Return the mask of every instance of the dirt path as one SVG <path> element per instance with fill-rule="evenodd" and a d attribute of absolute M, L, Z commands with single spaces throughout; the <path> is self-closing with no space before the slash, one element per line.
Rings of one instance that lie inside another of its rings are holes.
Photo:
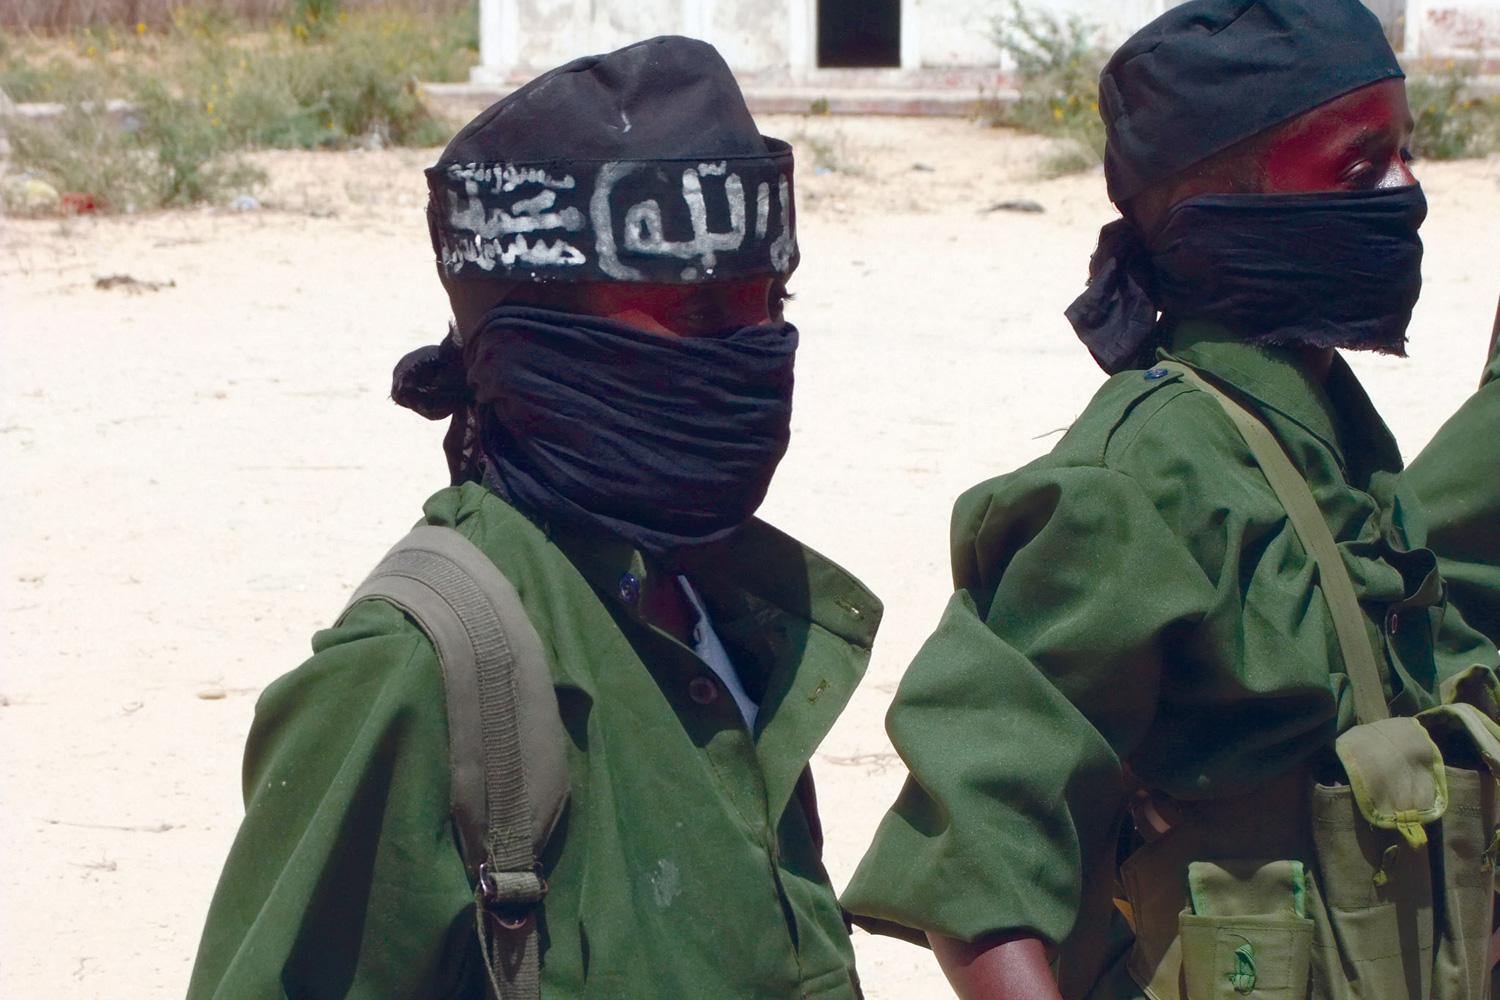
<path fill-rule="evenodd" d="M 238 762 L 257 691 L 306 657 L 308 640 L 445 478 L 437 427 L 385 399 L 395 358 L 441 335 L 447 316 L 426 243 L 421 172 L 431 151 L 264 155 L 273 179 L 259 213 L 191 212 L 122 219 L 5 223 L 0 235 L 0 595 L 5 635 L 0 697 L 0 833 L 9 860 L 0 876 L 0 996 L 150 998 L 182 995 L 209 895 L 239 818 Z M 948 598 L 945 537 L 949 505 L 961 488 L 1042 454 L 1102 380 L 1059 314 L 1078 289 L 1098 227 L 1111 216 L 1098 175 L 1039 182 L 1031 175 L 1046 143 L 953 121 L 766 119 L 765 131 L 797 140 L 804 260 L 790 314 L 803 330 L 794 444 L 762 514 L 858 572 L 890 608 L 870 676 L 818 758 L 831 872 L 842 885 L 903 777 L 880 725 L 898 677 Z M 1500 282 L 1500 160 L 1421 167 L 1432 204 L 1426 289 L 1408 362 L 1356 357 L 1355 364 L 1409 454 L 1419 448 L 1476 381 Z M 860 935 L 861 970 L 872 1000 L 948 995 L 924 951 Z M 154 291 L 94 287 L 112 273 L 170 285 Z M 996 201 L 1035 199 L 1044 213 L 983 212 Z"/>

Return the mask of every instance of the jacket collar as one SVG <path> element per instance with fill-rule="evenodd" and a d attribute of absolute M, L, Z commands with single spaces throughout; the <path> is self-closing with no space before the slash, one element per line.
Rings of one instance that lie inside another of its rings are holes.
<path fill-rule="evenodd" d="M 684 573 L 706 592 L 734 590 L 797 619 L 807 621 L 866 651 L 871 647 L 883 611 L 880 602 L 857 579 L 825 557 L 758 519 L 753 519 L 724 541 L 683 568 L 668 568 L 622 538 L 602 532 L 564 530 L 553 532 L 552 540 L 593 587 L 634 619 L 653 626 L 646 609 L 660 606 L 652 597 L 663 587 L 673 586 L 677 574 Z"/>
<path fill-rule="evenodd" d="M 716 631 L 741 656 L 757 662 L 736 661 L 737 669 L 753 668 L 764 680 L 754 738 L 771 815 L 779 817 L 811 757 L 845 707 L 864 674 L 883 609 L 879 600 L 845 570 L 766 523 L 754 519 L 685 570 L 664 567 L 621 538 L 598 533 L 562 532 L 551 539 L 592 587 L 627 615 L 672 642 L 677 643 L 649 614 L 652 590 L 672 585 L 676 574 L 685 571 L 711 610 Z"/>
<path fill-rule="evenodd" d="M 1319 381 L 1296 350 L 1247 342 L 1222 326 L 1202 321 L 1179 321 L 1170 332 L 1162 356 L 1174 357 L 1228 384 L 1253 403 L 1299 425 L 1328 448 L 1347 477 L 1351 474 L 1350 457 L 1361 471 L 1400 470 L 1401 461 L 1397 444 L 1347 362 L 1336 352 L 1325 384 Z"/>

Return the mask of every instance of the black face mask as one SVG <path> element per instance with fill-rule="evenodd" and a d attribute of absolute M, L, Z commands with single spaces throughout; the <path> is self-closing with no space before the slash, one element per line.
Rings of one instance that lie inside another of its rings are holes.
<path fill-rule="evenodd" d="M 657 555 L 721 540 L 748 520 L 763 500 L 776 467 L 788 447 L 797 331 L 786 323 L 749 327 L 718 335 L 680 338 L 657 335 L 604 319 L 531 308 L 501 306 L 486 315 L 467 350 L 468 381 L 479 418 L 479 446 L 484 456 L 485 484 L 542 522 L 600 526 Z"/>
<path fill-rule="evenodd" d="M 1148 362 L 1158 314 L 1177 319 L 1205 319 L 1220 323 L 1251 342 L 1345 348 L 1404 354 L 1406 332 L 1421 286 L 1422 243 L 1417 233 L 1428 211 L 1422 188 L 1414 186 L 1370 191 L 1303 194 L 1209 195 L 1190 199 L 1173 208 L 1164 227 L 1148 248 L 1132 225 L 1122 219 L 1105 228 L 1090 266 L 1090 288 L 1067 311 L 1068 319 L 1101 366 L 1112 373 Z"/>

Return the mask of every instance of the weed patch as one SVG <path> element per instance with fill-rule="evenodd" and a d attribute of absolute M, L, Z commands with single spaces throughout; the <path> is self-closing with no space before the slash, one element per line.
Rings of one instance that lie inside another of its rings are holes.
<path fill-rule="evenodd" d="M 1075 16 L 1060 17 L 1047 12 L 1027 9 L 1020 0 L 1011 0 L 1008 11 L 994 20 L 992 35 L 997 46 L 1014 63 L 1019 94 L 1014 104 L 993 103 L 984 112 L 992 123 L 1065 140 L 1063 145 L 1043 162 L 1040 173 L 1049 177 L 1090 169 L 1102 161 L 1106 134 L 1098 113 L 1097 80 L 1109 53 L 1096 44 L 1097 27 Z M 1477 95 L 1475 61 L 1450 61 L 1439 67 L 1416 66 L 1407 83 L 1409 101 L 1416 123 L 1412 150 L 1418 157 L 1439 160 L 1479 157 L 1500 151 L 1500 97 Z"/>
<path fill-rule="evenodd" d="M 1418 157 L 1439 160 L 1481 157 L 1500 150 L 1500 97 L 1480 97 L 1473 93 L 1475 69 L 1469 64 L 1450 62 L 1434 72 L 1419 72 L 1407 81 L 1408 99 L 1416 124 L 1411 151 Z"/>
<path fill-rule="evenodd" d="M 1014 103 L 994 105 L 988 116 L 992 123 L 1065 140 L 1065 147 L 1044 163 L 1043 172 L 1051 176 L 1088 169 L 1102 162 L 1106 135 L 1097 104 L 1098 77 L 1109 53 L 1097 44 L 1097 27 L 1074 14 L 1063 18 L 1045 11 L 1029 10 L 1018 0 L 1011 0 L 1008 11 L 993 20 L 992 37 L 998 47 L 1014 63 L 1019 93 Z"/>
<path fill-rule="evenodd" d="M 100 212 L 127 212 L 215 201 L 228 194 L 253 188 L 264 179 L 260 171 L 222 148 L 222 138 L 192 106 L 174 98 L 159 86 L 139 91 L 135 113 L 123 126 L 95 104 L 72 104 L 53 120 L 15 122 L 7 129 L 14 161 L 21 169 L 44 180 L 62 193 L 79 192 Z M 22 206 L 6 206 L 14 212 Z"/>
<path fill-rule="evenodd" d="M 8 125 L 14 168 L 40 178 L 60 190 L 86 192 L 106 211 L 127 211 L 221 200 L 252 187 L 258 176 L 236 156 L 242 151 L 271 148 L 343 148 L 356 145 L 435 145 L 447 138 L 451 126 L 431 113 L 417 81 L 462 79 L 477 56 L 476 20 L 471 9 L 436 19 L 401 10 L 347 14 L 332 0 L 307 0 L 296 3 L 279 29 L 247 33 L 235 21 L 208 13 L 179 12 L 167 29 L 136 31 L 93 28 L 53 41 L 37 39 L 0 48 L 0 86 L 16 101 L 56 101 L 68 106 L 64 114 L 44 122 L 12 120 Z M 124 99 L 134 108 L 123 124 L 98 110 L 106 98 Z"/>

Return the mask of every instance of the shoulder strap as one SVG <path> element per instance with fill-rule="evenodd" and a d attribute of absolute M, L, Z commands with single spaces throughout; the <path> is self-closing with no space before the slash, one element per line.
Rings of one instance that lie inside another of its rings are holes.
<path fill-rule="evenodd" d="M 539 945 L 534 911 L 546 893 L 539 858 L 561 814 L 568 795 L 565 741 L 550 670 L 539 639 L 513 586 L 488 557 L 452 528 L 420 525 L 394 547 L 356 591 L 345 610 L 365 599 L 382 599 L 404 610 L 433 642 L 443 670 L 449 730 L 452 815 L 464 859 L 476 888 L 476 919 L 494 994 L 504 1000 L 520 1000 L 539 996 Z"/>
<path fill-rule="evenodd" d="M 1317 565 L 1319 582 L 1330 609 L 1348 677 L 1353 687 L 1357 719 L 1361 724 L 1375 722 L 1389 717 L 1376 653 L 1366 630 L 1365 618 L 1352 582 L 1332 534 L 1304 477 L 1298 472 L 1274 435 L 1255 414 L 1193 369 L 1178 362 L 1164 362 L 1159 366 L 1184 377 L 1188 382 L 1215 398 L 1243 437 L 1260 468 L 1285 509 L 1301 541 Z"/>

